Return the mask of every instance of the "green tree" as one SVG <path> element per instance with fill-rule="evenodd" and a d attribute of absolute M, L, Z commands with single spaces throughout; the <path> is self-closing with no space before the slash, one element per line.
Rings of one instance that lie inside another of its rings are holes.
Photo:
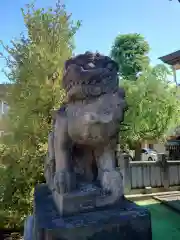
<path fill-rule="evenodd" d="M 2 220 L 0 224 L 7 224 L 13 227 L 21 223 L 26 215 L 30 213 L 32 209 L 32 197 L 34 185 L 39 181 L 43 181 L 43 163 L 47 148 L 47 140 L 48 132 L 51 127 L 51 121 L 52 111 L 56 108 L 60 106 L 65 97 L 65 93 L 61 87 L 61 83 L 64 61 L 71 56 L 74 48 L 73 37 L 80 25 L 79 21 L 74 24 L 71 20 L 71 15 L 67 14 L 65 6 L 58 3 L 55 8 L 43 9 L 36 9 L 33 4 L 28 5 L 22 12 L 27 32 L 26 36 L 21 35 L 19 39 L 12 41 L 11 47 L 3 46 L 9 55 L 6 59 L 8 70 L 7 76 L 11 84 L 8 89 L 7 101 L 10 107 L 9 113 L 6 120 L 9 126 L 9 130 L 12 134 L 4 138 L 4 146 L 1 150 L 1 160 L 6 167 L 2 176 L 0 198 L 2 203 L 2 210 L 6 212 L 7 219 Z"/>
<path fill-rule="evenodd" d="M 129 108 L 125 115 L 124 123 L 129 125 L 128 130 L 121 133 L 121 141 L 130 145 L 134 145 L 135 150 L 135 159 L 139 160 L 140 156 L 140 152 L 141 142 L 145 140 L 164 140 L 169 130 L 177 126 L 180 122 L 179 114 L 180 112 L 180 101 L 178 97 L 178 89 L 174 86 L 168 83 L 165 73 L 163 70 L 162 66 L 157 66 L 150 70 L 145 72 L 135 81 L 122 80 L 121 84 L 125 89 Z"/>
<path fill-rule="evenodd" d="M 110 53 L 111 57 L 118 63 L 119 67 L 119 72 L 121 77 L 131 80 L 136 80 L 138 76 L 138 74 L 142 72 L 143 70 L 149 66 L 149 58 L 147 55 L 149 52 L 149 45 L 147 41 L 145 41 L 144 37 L 139 34 L 135 33 L 134 34 L 130 34 L 118 35 L 115 40 Z"/>
<path fill-rule="evenodd" d="M 169 76 L 172 76 L 172 70 L 168 68 L 167 68 L 165 64 L 158 64 L 153 67 L 151 67 L 152 74 L 154 74 L 156 78 L 163 81 L 167 81 Z"/>

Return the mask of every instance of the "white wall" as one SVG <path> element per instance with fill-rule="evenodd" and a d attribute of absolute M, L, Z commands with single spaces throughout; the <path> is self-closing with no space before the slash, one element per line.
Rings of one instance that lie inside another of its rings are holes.
<path fill-rule="evenodd" d="M 158 144 L 153 144 L 154 150 L 155 150 L 159 153 L 165 153 L 165 145 L 162 143 L 156 143 Z"/>

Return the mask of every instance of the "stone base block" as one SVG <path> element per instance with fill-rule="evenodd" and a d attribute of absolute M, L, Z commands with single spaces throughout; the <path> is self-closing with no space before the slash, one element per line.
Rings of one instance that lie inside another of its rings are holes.
<path fill-rule="evenodd" d="M 136 204 L 125 199 L 113 206 L 99 210 L 99 209 L 91 212 L 79 213 L 73 216 L 61 217 L 58 212 L 51 193 L 48 189 L 46 185 L 41 185 L 36 188 L 35 193 L 34 225 L 34 235 L 33 240 L 87 240 L 85 239 L 94 240 L 104 240 L 108 239 L 114 240 L 118 239 L 119 240 L 152 240 L 151 223 L 151 219 L 149 211 L 146 208 L 137 206 Z"/>
<path fill-rule="evenodd" d="M 66 194 L 59 194 L 55 191 L 52 193 L 53 199 L 59 212 L 61 216 L 65 216 L 75 214 L 79 212 L 84 212 L 94 209 L 96 206 L 96 199 L 100 194 L 100 188 L 97 187 L 93 185 L 89 184 L 90 185 L 84 185 L 87 187 L 83 188 L 83 186 L 79 189 Z"/>
<path fill-rule="evenodd" d="M 74 214 L 90 211 L 98 210 L 98 208 L 108 207 L 115 204 L 116 200 L 113 195 L 106 193 L 103 194 L 101 188 L 94 184 L 88 184 L 84 183 L 86 184 L 81 184 L 78 189 L 66 194 L 60 194 L 55 191 L 52 192 L 53 199 L 58 210 L 61 216 L 68 216 Z"/>

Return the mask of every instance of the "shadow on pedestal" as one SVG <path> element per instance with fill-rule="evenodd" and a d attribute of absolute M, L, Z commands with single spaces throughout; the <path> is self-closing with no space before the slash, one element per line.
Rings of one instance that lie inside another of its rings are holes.
<path fill-rule="evenodd" d="M 140 207 L 133 203 L 125 199 L 120 202 L 120 203 L 110 207 L 95 211 L 84 213 L 80 213 L 73 216 L 65 217 L 60 217 L 53 201 L 51 193 L 45 183 L 36 187 L 35 192 L 33 222 L 31 217 L 26 221 L 25 228 L 25 233 L 24 240 L 30 240 L 30 238 L 34 240 L 83 240 L 87 239 L 92 240 L 98 239 L 99 240 L 104 239 L 119 240 L 123 239 L 130 240 L 152 240 L 151 223 L 151 219 L 149 211 L 145 207 Z"/>

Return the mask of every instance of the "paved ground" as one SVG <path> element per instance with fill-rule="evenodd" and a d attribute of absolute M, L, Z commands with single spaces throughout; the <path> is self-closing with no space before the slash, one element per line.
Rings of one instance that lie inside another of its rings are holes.
<path fill-rule="evenodd" d="M 170 207 L 179 213 L 180 213 L 180 193 L 176 193 L 172 194 L 165 194 L 160 196 L 156 196 L 153 198 L 163 203 L 169 207 Z"/>
<path fill-rule="evenodd" d="M 146 206 L 151 212 L 152 222 L 153 236 L 153 240 L 179 240 L 180 238 L 180 214 L 172 210 L 163 204 L 159 203 L 159 201 L 152 199 L 149 200 L 139 201 L 136 202 L 137 204 Z"/>

